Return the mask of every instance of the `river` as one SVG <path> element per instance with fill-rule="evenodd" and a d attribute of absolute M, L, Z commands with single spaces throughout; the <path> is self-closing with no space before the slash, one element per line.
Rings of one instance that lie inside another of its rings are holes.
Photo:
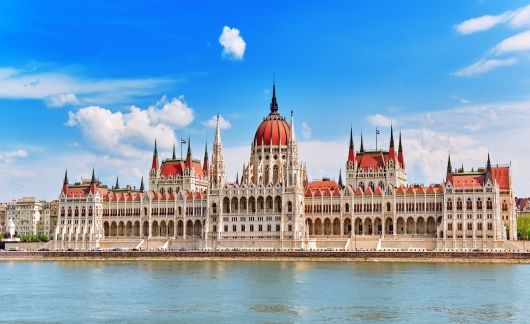
<path fill-rule="evenodd" d="M 530 265 L 504 264 L 470 264 L 354 262 L 187 261 L 111 262 L 7 262 L 0 262 L 0 279 L 1 321 L 78 322 L 111 322 L 282 323 L 335 322 L 356 321 L 416 323 L 439 322 L 464 323 L 489 322 L 528 322 L 530 318 Z"/>

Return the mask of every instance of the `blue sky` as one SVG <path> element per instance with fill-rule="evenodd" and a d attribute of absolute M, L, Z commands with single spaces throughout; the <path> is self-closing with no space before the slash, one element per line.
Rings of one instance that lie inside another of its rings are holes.
<path fill-rule="evenodd" d="M 294 109 L 303 160 L 307 162 L 310 178 L 336 177 L 345 160 L 349 127 L 353 125 L 357 143 L 362 129 L 368 146 L 375 146 L 375 126 L 381 129 L 380 143 L 387 145 L 390 120 L 402 131 L 410 182 L 439 182 L 444 176 L 447 153 L 467 168 L 483 166 L 489 150 L 495 163 L 512 163 L 516 196 L 529 195 L 530 176 L 524 170 L 530 159 L 523 141 L 530 137 L 530 44 L 530 9 L 528 1 L 347 1 L 325 2 L 281 1 L 253 2 L 233 1 L 187 2 L 165 1 L 117 3 L 92 1 L 80 4 L 63 1 L 0 1 L 0 201 L 31 195 L 48 199 L 57 197 L 65 168 L 69 169 L 71 180 L 88 177 L 93 166 L 101 180 L 111 185 L 118 174 L 122 182 L 137 186 L 142 175 L 147 175 L 154 137 L 158 138 L 163 154 L 168 156 L 175 138 L 191 137 L 195 157 L 203 155 L 205 140 L 212 142 L 211 118 L 219 112 L 226 122 L 223 137 L 229 177 L 233 177 L 249 156 L 249 146 L 258 123 L 267 114 L 272 77 L 275 73 L 281 113 Z"/>

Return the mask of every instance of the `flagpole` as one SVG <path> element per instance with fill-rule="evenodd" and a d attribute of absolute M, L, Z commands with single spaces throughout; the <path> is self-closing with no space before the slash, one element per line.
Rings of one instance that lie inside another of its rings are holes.
<path fill-rule="evenodd" d="M 376 126 L 376 152 L 378 149 L 378 130 Z"/>
<path fill-rule="evenodd" d="M 181 160 L 181 162 L 183 158 L 182 147 L 183 142 L 183 138 L 181 138 L 180 141 L 180 146 Z"/>

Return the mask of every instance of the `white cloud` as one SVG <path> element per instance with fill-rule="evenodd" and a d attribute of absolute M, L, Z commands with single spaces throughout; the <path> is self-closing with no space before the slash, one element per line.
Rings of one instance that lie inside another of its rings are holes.
<path fill-rule="evenodd" d="M 160 146 L 164 148 L 170 148 L 176 140 L 172 127 L 181 128 L 190 124 L 194 118 L 192 109 L 184 103 L 182 97 L 168 101 L 164 98 L 155 105 L 144 109 L 132 106 L 128 112 L 115 112 L 99 106 L 91 106 L 80 109 L 76 112 L 69 112 L 69 119 L 66 125 L 78 128 L 89 145 L 97 151 L 108 154 L 123 156 L 135 156 L 141 147 L 152 144 L 155 138 Z"/>
<path fill-rule="evenodd" d="M 200 122 L 204 125 L 210 128 L 215 128 L 216 126 L 217 121 L 217 117 L 218 116 L 214 115 L 210 119 Z M 231 123 L 222 116 L 220 114 L 219 119 L 219 125 L 220 129 L 227 129 L 231 128 Z"/>
<path fill-rule="evenodd" d="M 28 156 L 28 152 L 27 151 L 22 149 L 17 149 L 19 150 L 7 151 L 0 151 L 0 161 L 9 163 L 14 161 L 14 159 L 19 158 L 24 158 Z"/>
<path fill-rule="evenodd" d="M 68 94 L 74 94 L 77 101 L 83 104 L 122 102 L 130 102 L 132 97 L 146 95 L 159 92 L 169 85 L 176 82 L 174 79 L 166 78 L 111 79 L 93 79 L 76 76 L 60 71 L 51 71 L 39 72 L 22 70 L 11 67 L 0 67 L 0 98 L 15 99 L 29 99 L 44 100 L 49 103 L 59 103 L 65 99 L 68 103 L 72 103 L 73 98 Z"/>
<path fill-rule="evenodd" d="M 469 34 L 490 29 L 498 25 L 505 24 L 509 24 L 510 27 L 515 28 L 519 28 L 530 25 L 530 5 L 510 11 L 506 11 L 498 15 L 486 15 L 464 21 L 456 26 L 457 31 L 463 34 Z"/>
<path fill-rule="evenodd" d="M 242 60 L 243 58 L 246 47 L 246 44 L 244 40 L 240 35 L 240 30 L 236 28 L 231 28 L 224 25 L 222 33 L 219 38 L 219 43 L 223 46 L 223 50 L 222 55 L 227 58 L 237 60 Z"/>
<path fill-rule="evenodd" d="M 526 51 L 530 50 L 530 30 L 515 35 L 505 39 L 493 48 L 492 52 L 496 54 L 496 55 L 514 52 Z"/>
<path fill-rule="evenodd" d="M 309 140 L 311 137 L 312 132 L 310 127 L 307 122 L 302 122 L 302 138 L 305 140 Z"/>
<path fill-rule="evenodd" d="M 374 126 L 381 126 L 390 127 L 392 123 L 392 120 L 388 117 L 385 116 L 381 114 L 377 114 L 373 115 L 369 115 L 367 118 L 368 121 Z"/>
<path fill-rule="evenodd" d="M 518 58 L 509 58 L 507 59 L 482 59 L 475 63 L 469 66 L 465 67 L 454 73 L 454 75 L 462 77 L 470 77 L 479 74 L 485 73 L 490 71 L 499 67 L 508 66 L 512 65 L 518 62 Z"/>
<path fill-rule="evenodd" d="M 66 105 L 78 105 L 79 103 L 78 99 L 77 98 L 74 94 L 57 94 L 59 95 L 54 95 L 47 98 L 46 99 L 46 103 L 48 107 L 54 108 L 58 108 L 63 107 Z"/>
<path fill-rule="evenodd" d="M 456 95 L 451 95 L 450 98 L 455 100 L 462 104 L 468 104 L 472 102 L 469 100 Z"/>

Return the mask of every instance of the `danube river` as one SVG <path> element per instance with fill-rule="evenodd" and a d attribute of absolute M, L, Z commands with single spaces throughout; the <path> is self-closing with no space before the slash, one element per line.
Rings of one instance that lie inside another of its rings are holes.
<path fill-rule="evenodd" d="M 530 318 L 530 265 L 496 264 L 386 263 L 212 261 L 88 262 L 7 262 L 0 262 L 0 298 L 1 302 L 0 321 L 63 322 L 188 322 L 297 323 L 302 322 L 387 321 L 408 323 L 445 322 L 461 323 L 478 322 L 528 322 Z"/>

